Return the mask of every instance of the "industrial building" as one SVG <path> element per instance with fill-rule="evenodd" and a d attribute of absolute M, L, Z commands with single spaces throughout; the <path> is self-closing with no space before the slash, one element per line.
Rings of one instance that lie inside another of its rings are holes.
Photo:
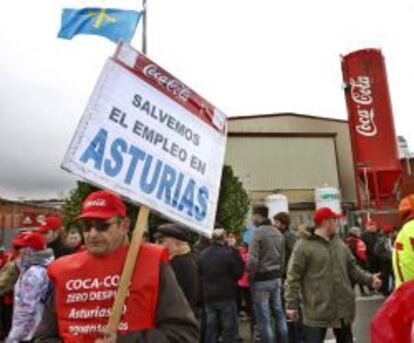
<path fill-rule="evenodd" d="M 240 178 L 244 186 L 249 193 L 252 203 L 263 203 L 268 195 L 281 194 L 287 196 L 289 209 L 295 226 L 302 224 L 312 225 L 311 217 L 315 206 L 315 191 L 321 188 L 337 189 L 341 197 L 340 205 L 351 221 L 356 218 L 350 214 L 357 208 L 357 196 L 354 165 L 349 130 L 348 121 L 293 113 L 280 113 L 276 114 L 233 117 L 229 118 L 228 137 L 226 157 L 226 163 L 232 166 L 236 175 Z M 401 152 L 400 156 L 403 172 L 401 183 L 401 196 L 414 192 L 414 178 L 409 167 L 413 162 L 413 158 L 406 159 Z M 392 216 L 381 217 L 381 221 L 398 225 L 398 217 L 396 213 Z"/>
<path fill-rule="evenodd" d="M 235 117 L 229 118 L 228 137 L 226 159 L 226 163 L 232 166 L 236 175 L 240 178 L 250 195 L 252 203 L 263 202 L 267 196 L 276 193 L 283 194 L 288 197 L 290 211 L 296 225 L 302 223 L 311 224 L 311 214 L 315 207 L 315 189 L 325 187 L 339 189 L 342 197 L 342 207 L 346 209 L 354 209 L 357 200 L 354 170 L 348 125 L 348 121 L 335 119 L 289 113 L 276 114 Z"/>

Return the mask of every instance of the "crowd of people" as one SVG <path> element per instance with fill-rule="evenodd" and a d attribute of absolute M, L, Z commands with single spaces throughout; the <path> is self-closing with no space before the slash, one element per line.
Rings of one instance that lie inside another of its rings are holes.
<path fill-rule="evenodd" d="M 126 206 L 120 197 L 106 190 L 92 193 L 84 200 L 81 214 L 65 232 L 59 217 L 49 217 L 36 231 L 19 231 L 12 243 L 13 249 L 10 253 L 0 249 L 0 310 L 1 333 L 6 343 L 29 342 L 92 342 L 103 343 L 124 342 L 231 343 L 241 341 L 239 326 L 242 322 L 250 323 L 251 341 L 266 343 L 320 343 L 324 341 L 328 329 L 332 328 L 338 343 L 350 343 L 354 341 L 352 327 L 356 310 L 356 297 L 354 289 L 357 284 L 362 297 L 380 291 L 388 297 L 396 287 L 414 278 L 412 249 L 408 251 L 407 245 L 414 241 L 414 196 L 403 202 L 400 210 L 405 224 L 400 232 L 390 226 L 379 227 L 374 221 L 369 221 L 364 229 L 352 226 L 345 241 L 338 235 L 340 215 L 325 207 L 316 210 L 313 216 L 314 227 L 301 227 L 298 234 L 291 226 L 288 213 L 279 213 L 269 219 L 269 209 L 263 205 L 253 206 L 251 220 L 255 227 L 251 240 L 247 242 L 233 233 L 229 233 L 217 222 L 211 239 L 197 237 L 186 228 L 176 223 L 161 224 L 152 239 L 156 244 L 146 242 L 141 245 L 117 332 L 108 331 L 107 325 L 129 243 L 130 221 L 126 213 Z"/>

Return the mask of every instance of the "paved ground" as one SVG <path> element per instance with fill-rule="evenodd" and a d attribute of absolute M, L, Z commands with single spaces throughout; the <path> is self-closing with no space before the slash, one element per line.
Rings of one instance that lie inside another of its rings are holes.
<path fill-rule="evenodd" d="M 368 297 L 357 297 L 357 316 L 354 327 L 353 331 L 355 336 L 355 342 L 360 343 L 370 343 L 370 338 L 369 334 L 370 330 L 370 322 L 373 316 L 382 304 L 384 300 L 383 296 L 376 295 Z M 240 335 L 243 343 L 252 343 L 254 342 L 251 335 L 250 328 L 250 322 L 246 321 L 240 321 Z M 325 343 L 334 343 L 336 342 L 333 335 L 331 331 L 329 331 Z M 0 340 L 0 343 L 4 342 Z"/>
<path fill-rule="evenodd" d="M 353 330 L 355 338 L 355 342 L 360 343 L 370 343 L 370 323 L 372 318 L 383 302 L 384 298 L 379 295 L 375 295 L 367 297 L 357 297 L 357 317 L 355 321 Z M 248 322 L 240 322 L 240 333 L 244 343 L 248 343 L 253 342 L 250 333 L 250 326 Z M 329 331 L 327 336 L 326 343 L 334 343 L 336 342 L 333 335 L 331 331 Z"/>

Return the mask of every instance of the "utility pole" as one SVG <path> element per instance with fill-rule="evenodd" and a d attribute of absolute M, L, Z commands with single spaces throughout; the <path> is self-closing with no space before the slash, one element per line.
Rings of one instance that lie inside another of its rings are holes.
<path fill-rule="evenodd" d="M 142 38 L 142 50 L 143 54 L 147 54 L 147 0 L 142 0 L 143 21 Z"/>

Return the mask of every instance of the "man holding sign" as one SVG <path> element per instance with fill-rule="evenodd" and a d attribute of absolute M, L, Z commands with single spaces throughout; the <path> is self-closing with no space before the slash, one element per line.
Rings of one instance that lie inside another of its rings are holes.
<path fill-rule="evenodd" d="M 108 322 L 129 245 L 128 234 L 130 222 L 126 214 L 126 206 L 118 196 L 108 191 L 98 191 L 89 195 L 83 203 L 82 214 L 77 218 L 85 238 L 86 251 L 61 258 L 50 266 L 48 273 L 54 285 L 54 290 L 47 303 L 42 321 L 36 334 L 35 342 L 140 342 L 155 343 L 170 342 L 190 343 L 198 341 L 198 328 L 194 315 L 179 286 L 170 267 L 167 263 L 168 255 L 165 249 L 149 244 L 142 244 L 139 251 L 117 333 L 105 337 L 103 333 Z"/>
<path fill-rule="evenodd" d="M 86 199 L 79 220 L 85 236 L 86 251 L 63 259 L 50 268 L 49 274 L 55 285 L 55 291 L 47 307 L 46 316 L 38 332 L 38 342 L 55 342 L 58 336 L 65 342 L 93 342 L 97 343 L 128 342 L 198 342 L 198 328 L 190 308 L 168 264 L 166 250 L 146 244 L 141 245 L 142 236 L 151 208 L 172 220 L 206 236 L 211 236 L 215 219 L 225 151 L 227 127 L 226 116 L 218 109 L 161 67 L 128 45 L 122 44 L 114 56 L 107 61 L 63 161 L 62 167 L 85 180 L 111 190 L 141 205 L 136 227 L 127 251 L 129 221 L 126 217 L 125 206 L 120 198 L 107 191 L 94 193 Z"/>

